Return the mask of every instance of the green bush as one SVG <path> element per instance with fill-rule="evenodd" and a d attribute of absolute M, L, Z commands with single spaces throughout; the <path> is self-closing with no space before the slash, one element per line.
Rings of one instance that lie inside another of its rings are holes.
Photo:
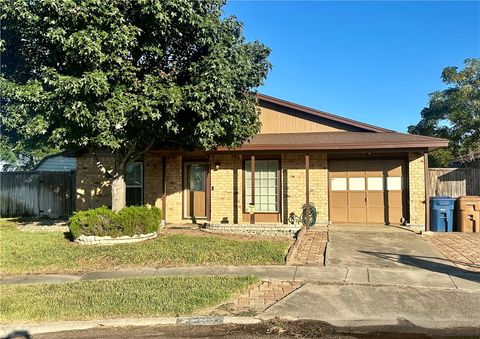
<path fill-rule="evenodd" d="M 101 207 L 99 208 L 77 212 L 70 218 L 70 231 L 75 239 L 82 235 L 92 235 L 103 236 L 120 233 L 119 232 L 122 226 L 117 223 L 115 213 L 106 207 Z"/>
<path fill-rule="evenodd" d="M 142 206 L 132 206 L 121 209 L 116 216 L 117 221 L 122 225 L 123 234 L 131 236 L 137 234 L 145 234 L 149 233 L 156 232 L 161 222 L 162 216 L 161 210 L 155 207 L 149 208 Z"/>
<path fill-rule="evenodd" d="M 116 213 L 104 206 L 99 208 L 77 212 L 70 218 L 70 231 L 75 239 L 82 235 L 91 236 L 110 236 L 114 238 L 126 235 L 131 236 L 138 234 L 144 234 L 156 232 L 161 222 L 162 216 L 161 210 L 155 207 L 149 208 L 142 206 L 135 206 L 127 207 Z"/>

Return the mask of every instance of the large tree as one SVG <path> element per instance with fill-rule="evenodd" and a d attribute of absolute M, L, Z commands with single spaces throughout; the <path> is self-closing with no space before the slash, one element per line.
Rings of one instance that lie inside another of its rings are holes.
<path fill-rule="evenodd" d="M 225 18 L 222 12 L 223 0 L 85 0 L 19 0 L 2 2 L 2 62 L 1 75 L 3 134 L 12 145 L 34 141 L 37 145 L 52 146 L 63 149 L 85 149 L 96 155 L 100 150 L 111 152 L 114 157 L 114 167 L 111 172 L 99 161 L 99 166 L 112 183 L 112 208 L 117 210 L 125 205 L 124 176 L 127 165 L 153 147 L 212 150 L 219 145 L 233 147 L 241 144 L 259 131 L 258 113 L 255 106 L 254 89 L 262 84 L 270 68 L 268 60 L 269 49 L 259 42 L 246 42 L 242 32 L 242 24 L 234 17 Z"/>
<path fill-rule="evenodd" d="M 411 126 L 407 130 L 411 133 L 445 138 L 450 140 L 449 148 L 433 152 L 432 157 L 432 166 L 446 166 L 451 159 L 458 156 L 470 153 L 480 148 L 480 59 L 466 59 L 464 69 L 459 71 L 457 67 L 446 67 L 442 73 L 442 81 L 450 87 L 444 90 L 435 92 L 430 95 L 429 105 L 421 111 L 421 120 L 417 125 Z"/>

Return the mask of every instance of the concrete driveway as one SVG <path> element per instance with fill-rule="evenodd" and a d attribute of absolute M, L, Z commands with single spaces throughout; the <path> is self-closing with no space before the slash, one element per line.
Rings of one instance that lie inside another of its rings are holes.
<path fill-rule="evenodd" d="M 271 319 L 278 317 L 285 319 L 312 319 L 324 321 L 337 326 L 368 326 L 377 325 L 386 326 L 390 325 L 396 327 L 398 332 L 402 332 L 402 327 L 414 325 L 428 329 L 456 329 L 456 335 L 480 335 L 480 319 L 478 315 L 478 305 L 480 305 L 480 292 L 472 290 L 434 289 L 418 288 L 406 286 L 331 285 L 323 285 L 308 283 L 303 286 L 266 310 L 260 317 L 264 319 Z"/>
<path fill-rule="evenodd" d="M 397 227 L 379 226 L 336 226 L 329 226 L 329 240 L 326 253 L 326 266 L 321 268 L 302 267 L 301 269 L 320 269 L 316 276 L 322 281 L 316 281 L 310 277 L 304 285 L 267 309 L 260 315 L 264 320 L 278 317 L 286 319 L 313 319 L 325 321 L 340 326 L 392 325 L 401 330 L 403 326 L 417 326 L 433 329 L 454 329 L 459 334 L 469 328 L 470 334 L 479 334 L 480 322 L 478 315 L 478 305 L 480 305 L 480 274 L 464 271 L 454 265 L 421 237 L 414 233 Z M 301 278 L 300 266 L 295 276 Z M 333 282 L 328 282 L 328 276 L 334 276 Z"/>
<path fill-rule="evenodd" d="M 451 262 L 419 236 L 412 232 L 398 227 L 377 225 L 337 225 L 329 227 L 329 240 L 326 253 L 326 266 L 335 266 L 373 268 L 425 269 L 436 272 L 447 273 L 453 270 L 459 270 Z"/>

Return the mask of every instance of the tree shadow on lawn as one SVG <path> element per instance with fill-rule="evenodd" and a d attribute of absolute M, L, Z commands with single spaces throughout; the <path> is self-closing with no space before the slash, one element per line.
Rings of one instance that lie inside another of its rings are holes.
<path fill-rule="evenodd" d="M 438 273 L 446 274 L 467 280 L 480 283 L 480 273 L 478 272 L 467 270 L 447 264 L 440 262 L 442 261 L 455 264 L 467 265 L 465 262 L 453 261 L 436 257 L 408 255 L 384 252 L 360 251 L 359 252 L 378 257 L 383 259 L 418 268 L 427 270 Z M 473 268 L 480 268 L 480 266 L 472 263 L 468 265 Z"/>
<path fill-rule="evenodd" d="M 37 217 L 16 217 L 14 218 L 10 218 L 8 219 L 9 221 L 17 223 L 23 226 L 33 225 L 36 226 L 43 226 L 47 227 L 52 226 L 67 226 L 68 218 L 59 218 Z"/>

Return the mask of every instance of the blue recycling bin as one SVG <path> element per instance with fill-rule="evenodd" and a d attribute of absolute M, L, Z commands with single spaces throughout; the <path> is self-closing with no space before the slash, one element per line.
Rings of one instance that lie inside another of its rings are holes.
<path fill-rule="evenodd" d="M 454 208 L 456 199 L 450 197 L 440 196 L 438 197 L 432 197 L 430 205 L 430 230 L 436 232 L 453 232 Z"/>

